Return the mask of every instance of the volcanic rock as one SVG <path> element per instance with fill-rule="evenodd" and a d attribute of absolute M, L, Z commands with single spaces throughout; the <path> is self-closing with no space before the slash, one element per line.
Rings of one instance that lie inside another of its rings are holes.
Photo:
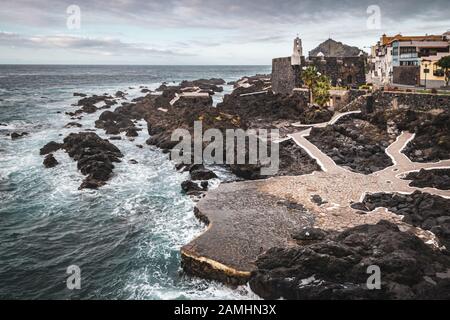
<path fill-rule="evenodd" d="M 46 168 L 52 168 L 59 164 L 59 162 L 54 158 L 53 154 L 48 154 L 45 158 L 43 163 Z"/>
<path fill-rule="evenodd" d="M 412 180 L 410 186 L 421 188 L 435 188 L 443 190 L 450 190 L 450 169 L 426 170 L 423 169 L 418 172 L 411 172 L 403 179 L 408 180 Z"/>
<path fill-rule="evenodd" d="M 63 147 L 69 155 L 71 157 L 78 162 L 78 168 L 82 174 L 87 176 L 80 187 L 80 189 L 88 188 L 91 189 L 96 189 L 104 185 L 111 175 L 114 168 L 113 162 L 120 162 L 120 158 L 123 156 L 119 149 L 108 141 L 100 138 L 97 134 L 90 132 L 84 132 L 80 133 L 72 133 L 64 139 L 64 145 Z"/>
<path fill-rule="evenodd" d="M 448 300 L 450 296 L 450 278 L 439 276 L 446 273 L 450 265 L 450 257 L 434 250 L 414 235 L 400 231 L 397 226 L 389 222 L 382 221 L 375 225 L 362 225 L 328 237 L 320 242 L 289 248 L 275 248 L 268 251 L 257 260 L 257 270 L 252 273 L 250 284 L 253 291 L 265 299 L 322 299 L 326 300 L 335 299 L 439 299 Z M 367 284 L 369 276 L 368 270 L 369 266 L 378 266 L 381 271 L 381 290 L 369 290 Z"/>
<path fill-rule="evenodd" d="M 11 134 L 11 139 L 13 140 L 21 138 L 26 136 L 30 134 L 26 132 L 17 133 L 19 132 L 14 132 L 12 133 Z"/>
<path fill-rule="evenodd" d="M 61 143 L 57 143 L 54 141 L 48 142 L 45 146 L 40 149 L 40 155 L 45 155 L 56 151 L 62 148 L 63 145 Z"/>
<path fill-rule="evenodd" d="M 185 181 L 181 184 L 181 186 L 183 191 L 188 195 L 196 195 L 200 194 L 200 192 L 204 191 L 204 189 L 194 182 L 189 180 Z"/>
<path fill-rule="evenodd" d="M 450 199 L 443 198 L 439 196 L 417 191 L 410 195 L 380 193 L 367 195 L 362 203 L 351 206 L 358 210 L 369 212 L 379 207 L 383 207 L 396 214 L 404 216 L 403 221 L 411 225 L 430 231 L 436 235 L 441 243 L 446 246 L 447 250 L 450 250 Z"/>

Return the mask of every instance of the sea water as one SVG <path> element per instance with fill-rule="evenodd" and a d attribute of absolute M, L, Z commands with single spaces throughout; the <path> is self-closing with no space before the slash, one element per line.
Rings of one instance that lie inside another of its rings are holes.
<path fill-rule="evenodd" d="M 98 190 L 77 190 L 84 177 L 78 170 L 76 162 L 61 150 L 54 154 L 60 165 L 46 170 L 38 150 L 51 140 L 59 142 L 70 133 L 94 128 L 94 122 L 102 111 L 82 117 L 82 128 L 63 128 L 72 119 L 64 113 L 77 108 L 70 106 L 80 98 L 72 96 L 74 92 L 89 94 L 114 94 L 118 89 L 129 93 L 128 99 L 144 95 L 139 87 L 157 88 L 162 82 L 177 83 L 181 81 L 215 77 L 233 81 L 243 76 L 270 72 L 270 67 L 266 66 L 27 66 L 0 65 L 0 298 L 27 299 L 247 299 L 256 297 L 247 286 L 233 289 L 218 283 L 188 276 L 182 272 L 180 265 L 180 248 L 202 233 L 206 228 L 193 215 L 194 202 L 181 193 L 180 183 L 187 179 L 187 173 L 178 173 L 166 155 L 156 148 L 145 145 L 145 141 L 149 138 L 145 121 L 138 122 L 143 129 L 134 142 L 127 139 L 112 142 L 125 154 L 122 163 L 117 164 L 113 176 L 107 185 Z M 66 285 L 67 267 L 77 265 L 81 271 L 81 290 L 69 290 Z M 29 132 L 28 136 L 13 141 L 8 135 L 13 132 Z M 219 103 L 224 94 L 232 90 L 232 86 L 225 86 L 225 92 L 214 97 L 215 103 Z M 103 130 L 96 130 L 101 137 L 107 138 Z M 138 164 L 131 164 L 129 160 L 136 160 Z"/>

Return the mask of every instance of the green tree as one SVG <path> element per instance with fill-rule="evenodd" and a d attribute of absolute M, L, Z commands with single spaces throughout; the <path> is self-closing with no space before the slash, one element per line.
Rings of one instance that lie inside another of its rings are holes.
<path fill-rule="evenodd" d="M 302 75 L 302 79 L 303 83 L 307 86 L 309 90 L 310 102 L 320 104 L 318 105 L 323 106 L 330 100 L 330 95 L 329 91 L 331 88 L 331 83 L 330 79 L 326 76 L 320 74 L 314 66 L 309 66 L 303 70 Z"/>
<path fill-rule="evenodd" d="M 450 56 L 446 56 L 446 57 L 441 58 L 437 63 L 438 66 L 444 70 L 446 86 L 450 85 L 449 84 L 450 78 Z"/>
<path fill-rule="evenodd" d="M 309 92 L 310 102 L 313 103 L 313 89 L 317 80 L 318 76 L 318 73 L 315 67 L 311 66 L 310 66 L 306 68 L 305 68 L 302 73 L 302 80 L 304 84 L 308 87 Z"/>
<path fill-rule="evenodd" d="M 331 89 L 331 83 L 330 79 L 326 76 L 324 75 L 320 75 L 317 80 L 315 87 L 313 89 L 313 94 L 315 103 L 316 103 L 320 106 L 324 106 L 330 99 L 330 94 L 329 90 Z"/>

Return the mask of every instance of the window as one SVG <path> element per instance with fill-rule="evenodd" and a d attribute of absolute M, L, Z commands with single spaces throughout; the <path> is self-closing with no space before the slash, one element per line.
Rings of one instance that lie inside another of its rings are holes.
<path fill-rule="evenodd" d="M 439 67 L 435 64 L 433 66 L 433 75 L 437 77 L 444 77 L 445 74 L 443 69 Z"/>
<path fill-rule="evenodd" d="M 401 47 L 400 50 L 400 54 L 416 53 L 417 52 L 415 47 Z"/>
<path fill-rule="evenodd" d="M 418 61 L 400 61 L 400 66 L 418 66 Z"/>

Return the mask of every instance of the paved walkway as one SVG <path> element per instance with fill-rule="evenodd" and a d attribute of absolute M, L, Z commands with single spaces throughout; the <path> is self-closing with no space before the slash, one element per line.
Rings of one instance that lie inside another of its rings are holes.
<path fill-rule="evenodd" d="M 325 127 L 329 125 L 332 125 L 336 123 L 343 117 L 353 114 L 358 114 L 362 112 L 360 111 L 352 111 L 343 113 L 336 112 L 330 121 L 322 123 L 316 124 L 303 124 L 299 122 L 297 123 L 292 124 L 293 127 L 304 128 L 313 128 L 311 127 L 321 128 Z"/>

